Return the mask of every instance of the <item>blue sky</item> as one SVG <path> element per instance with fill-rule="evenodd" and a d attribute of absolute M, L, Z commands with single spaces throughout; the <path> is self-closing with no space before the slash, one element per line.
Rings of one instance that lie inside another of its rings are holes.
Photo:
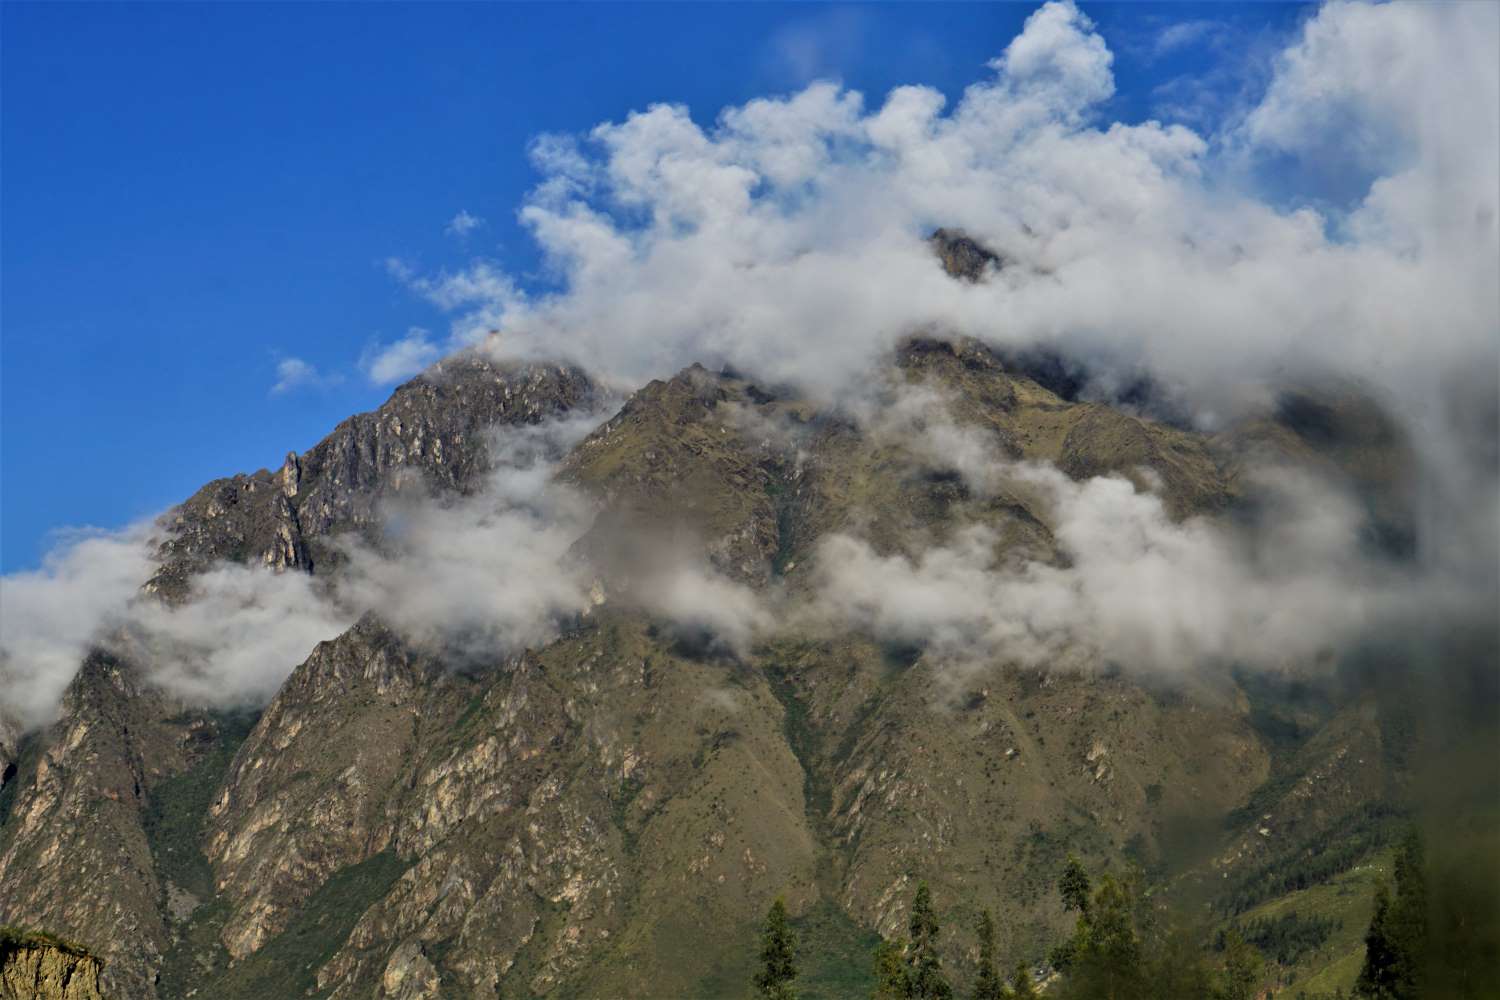
<path fill-rule="evenodd" d="M 539 132 L 580 132 L 656 102 L 686 103 L 703 123 L 724 106 L 796 89 L 817 77 L 837 78 L 875 102 L 896 84 L 925 83 L 955 98 L 1020 29 L 1031 5 L 353 5 L 7 5 L 3 5 L 3 159 L 0 163 L 0 291 L 0 569 L 35 566 L 56 530 L 81 525 L 116 527 L 166 508 L 214 477 L 278 464 L 286 451 L 307 449 L 346 415 L 378 405 L 388 392 L 360 371 L 360 355 L 418 325 L 440 332 L 447 320 L 388 273 L 388 257 L 434 272 L 487 256 L 527 283 L 539 264 L 514 212 L 537 178 L 525 152 Z M 1122 122 L 1167 115 L 1207 132 L 1264 83 L 1264 60 L 1307 13 L 1296 6 L 1083 5 L 1114 53 L 1115 96 L 1102 113 Z M 320 378 L 276 393 L 279 364 L 294 357 L 314 366 Z M 449 224 L 462 212 L 481 222 L 459 233 Z"/>

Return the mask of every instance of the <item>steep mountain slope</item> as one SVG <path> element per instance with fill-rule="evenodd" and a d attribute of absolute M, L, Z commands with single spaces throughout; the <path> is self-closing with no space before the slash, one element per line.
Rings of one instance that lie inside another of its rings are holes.
<path fill-rule="evenodd" d="M 0 909 L 7 923 L 41 927 L 90 943 L 106 961 L 105 984 L 111 994 L 126 997 L 154 995 L 153 981 L 168 943 L 173 902 L 154 865 L 144 821 L 149 799 L 162 783 L 187 771 L 219 742 L 212 720 L 144 682 L 140 666 L 112 654 L 91 655 L 69 688 L 58 721 L 31 755 L 7 766 L 5 823 L 0 830 Z M 338 560 L 325 542 L 342 531 L 369 529 L 382 496 L 400 489 L 469 490 L 488 465 L 489 435 L 497 425 L 529 424 L 595 405 L 594 386 L 580 371 L 554 366 L 500 367 L 475 356 L 446 362 L 398 390 L 380 410 L 349 419 L 300 460 L 293 456 L 276 476 L 264 471 L 208 484 L 173 513 L 160 549 L 161 567 L 144 589 L 172 602 L 188 599 L 193 573 L 224 560 L 311 571 L 322 560 L 325 574 Z M 84 878 L 97 879 L 86 894 L 70 890 Z"/>
<path fill-rule="evenodd" d="M 901 346 L 873 390 L 888 412 L 874 417 L 696 366 L 643 387 L 564 458 L 556 477 L 588 498 L 592 520 L 571 556 L 596 577 L 593 606 L 541 647 L 479 659 L 405 636 L 373 614 L 311 651 L 255 721 L 192 709 L 145 683 L 139 667 L 99 652 L 71 686 L 59 723 L 19 752 L 0 831 L 0 922 L 40 926 L 79 939 L 105 958 L 104 982 L 111 997 L 729 996 L 744 992 L 757 920 L 778 893 L 820 946 L 819 962 L 854 970 L 832 996 L 859 992 L 872 934 L 899 932 L 916 882 L 931 882 L 946 924 L 949 965 L 962 969 L 979 909 L 996 910 L 1005 954 L 1039 960 L 1067 924 L 1050 882 L 1068 850 L 1101 867 L 1134 859 L 1185 885 L 1233 884 L 1242 910 L 1283 892 L 1261 884 L 1282 847 L 1340 829 L 1390 792 L 1392 771 L 1378 718 L 1364 703 L 1300 705 L 1286 690 L 1223 674 L 1185 690 L 1112 672 L 1068 673 L 992 661 L 959 670 L 923 650 L 822 623 L 793 624 L 766 638 L 730 642 L 709 622 L 665 614 L 651 598 L 651 574 L 698 561 L 781 608 L 812 606 L 821 543 L 837 532 L 858 534 L 879 552 L 915 554 L 976 524 L 990 528 L 1004 553 L 1061 561 L 1049 506 L 1013 482 L 979 490 L 901 423 L 900 398 L 922 393 L 991 456 L 1051 463 L 1077 480 L 1117 472 L 1157 491 L 1172 516 L 1238 517 L 1254 500 L 1240 469 L 1253 449 L 1332 465 L 1387 489 L 1381 512 L 1401 510 L 1400 444 L 1290 407 L 1216 438 L 1057 392 L 981 344 L 930 335 Z M 194 574 L 224 559 L 337 580 L 342 532 L 377 538 L 379 502 L 399 490 L 470 494 L 489 466 L 488 432 L 597 409 L 603 400 L 584 373 L 554 366 L 500 367 L 474 354 L 445 362 L 281 469 L 212 482 L 173 513 L 149 590 L 172 602 L 190 597 Z M 947 233 L 937 249 L 951 274 L 977 281 L 1001 262 Z M 1178 841 L 1189 819 L 1214 854 L 1183 875 Z"/>

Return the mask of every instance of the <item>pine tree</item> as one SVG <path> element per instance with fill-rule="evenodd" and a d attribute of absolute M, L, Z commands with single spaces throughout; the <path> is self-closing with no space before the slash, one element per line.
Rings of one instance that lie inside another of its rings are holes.
<path fill-rule="evenodd" d="M 1423 848 L 1419 834 L 1413 829 L 1402 842 L 1395 859 L 1395 897 L 1384 882 L 1377 886 L 1374 912 L 1365 937 L 1366 957 L 1355 987 L 1356 996 L 1377 1000 L 1415 1000 L 1425 994 L 1425 972 L 1428 949 L 1428 906 Z"/>
<path fill-rule="evenodd" d="M 1074 855 L 1070 854 L 1059 880 L 1058 886 L 1063 902 L 1065 911 L 1079 910 L 1081 916 L 1086 916 L 1089 910 L 1091 889 L 1090 880 L 1080 860 Z"/>
<path fill-rule="evenodd" d="M 1254 1000 L 1262 978 L 1263 962 L 1259 952 L 1243 938 L 1237 929 L 1231 929 L 1225 937 L 1225 954 L 1224 985 L 1220 995 L 1226 1000 Z"/>
<path fill-rule="evenodd" d="M 930 891 L 925 883 L 920 883 L 915 897 L 909 922 L 910 941 L 906 953 L 908 996 L 915 1000 L 949 1000 L 952 995 L 951 987 L 942 974 L 937 942 L 940 927 L 932 907 Z"/>
<path fill-rule="evenodd" d="M 761 953 L 762 969 L 754 979 L 757 997 L 767 1000 L 796 1000 L 796 993 L 792 985 L 798 973 L 796 962 L 797 939 L 789 924 L 785 904 L 781 898 L 777 898 L 768 912 L 762 934 Z"/>
<path fill-rule="evenodd" d="M 871 1000 L 906 1000 L 911 995 L 903 955 L 905 948 L 905 941 L 892 942 L 883 940 L 876 948 L 874 956 L 874 968 L 876 984 Z"/>
<path fill-rule="evenodd" d="M 1389 927 L 1391 903 L 1389 888 L 1383 881 L 1376 886 L 1372 919 L 1365 936 L 1366 956 L 1354 989 L 1356 995 L 1374 1000 L 1390 1000 L 1395 997 L 1394 987 L 1397 958 Z"/>
<path fill-rule="evenodd" d="M 1012 977 L 1011 991 L 1010 996 L 1015 1000 L 1039 1000 L 1039 995 L 1031 978 L 1029 970 L 1024 962 L 1018 962 Z"/>
<path fill-rule="evenodd" d="M 1141 976 L 1141 948 L 1134 924 L 1132 886 L 1106 874 L 1102 878 L 1087 912 L 1087 934 L 1079 946 L 1080 962 L 1087 965 L 1103 989 L 1103 996 L 1114 998 L 1136 995 Z"/>
<path fill-rule="evenodd" d="M 995 962 L 995 926 L 991 912 L 986 908 L 981 915 L 978 927 L 980 947 L 979 967 L 974 995 L 975 1000 L 1002 1000 L 1004 993 L 1001 980 Z"/>
<path fill-rule="evenodd" d="M 1418 832 L 1413 828 L 1404 839 L 1395 859 L 1396 898 L 1391 907 L 1388 924 L 1393 942 L 1396 957 L 1394 991 L 1403 1000 L 1424 996 L 1424 970 L 1428 941 L 1428 905 L 1423 847 Z"/>
<path fill-rule="evenodd" d="M 1073 936 L 1055 947 L 1049 957 L 1053 966 L 1059 970 L 1066 970 L 1074 963 L 1078 944 L 1086 938 L 1088 932 L 1091 885 L 1087 872 L 1076 855 L 1069 854 L 1065 867 L 1059 878 L 1058 887 L 1066 912 L 1077 911 L 1079 914 Z"/>

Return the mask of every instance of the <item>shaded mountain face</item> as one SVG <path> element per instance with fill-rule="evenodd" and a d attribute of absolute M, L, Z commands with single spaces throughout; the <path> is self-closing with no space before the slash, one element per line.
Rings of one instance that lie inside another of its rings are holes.
<path fill-rule="evenodd" d="M 79 940 L 104 959 L 105 995 L 130 999 L 196 997 L 740 996 L 751 973 L 757 920 L 780 894 L 816 948 L 806 963 L 809 996 L 859 993 L 873 935 L 900 934 L 915 884 L 930 882 L 944 919 L 949 967 L 965 970 L 980 909 L 999 914 L 1001 948 L 1018 960 L 1039 961 L 1068 925 L 1052 881 L 1070 850 L 1099 866 L 1137 862 L 1230 913 L 1280 892 L 1264 876 L 1290 853 L 1369 826 L 1404 780 L 1378 701 L 1357 692 L 1219 671 L 1185 687 L 1107 669 L 1057 672 L 996 660 L 958 673 L 923 648 L 834 623 L 796 620 L 737 644 L 723 641 L 717 619 L 666 614 L 649 581 L 678 563 L 704 564 L 736 590 L 792 609 L 816 605 L 820 548 L 832 535 L 857 532 L 878 554 L 911 556 L 979 527 L 1002 553 L 1048 565 L 1066 562 L 1047 503 L 1025 488 L 980 489 L 922 451 L 895 415 L 826 407 L 737 375 L 694 367 L 641 388 L 614 412 L 584 372 L 556 365 L 504 366 L 471 354 L 443 362 L 279 470 L 211 482 L 172 513 L 148 593 L 183 602 L 196 574 L 226 559 L 338 582 L 345 534 L 377 539 L 382 501 L 413 489 L 451 498 L 474 493 L 492 466 L 491 434 L 573 415 L 603 420 L 557 466 L 555 481 L 585 497 L 589 520 L 568 558 L 594 581 L 591 608 L 560 622 L 550 643 L 459 660 L 371 615 L 312 651 L 258 714 L 204 710 L 148 683 L 140 665 L 103 651 L 91 655 L 69 687 L 58 723 L 26 738 L 0 731 L 0 923 L 41 927 Z M 998 459 L 1053 465 L 1075 481 L 1120 474 L 1155 492 L 1172 519 L 1244 517 L 1256 504 L 1246 465 L 1257 454 L 1330 468 L 1366 489 L 1381 515 L 1400 522 L 1409 466 L 1398 435 L 1379 432 L 1361 400 L 1311 398 L 1214 437 L 1139 416 L 1131 408 L 1067 398 L 976 342 L 929 337 L 904 344 L 881 375 L 885 400 L 916 392 L 941 398 L 946 417 Z M 938 233 L 939 258 L 954 277 L 979 281 L 998 260 L 960 234 Z"/>

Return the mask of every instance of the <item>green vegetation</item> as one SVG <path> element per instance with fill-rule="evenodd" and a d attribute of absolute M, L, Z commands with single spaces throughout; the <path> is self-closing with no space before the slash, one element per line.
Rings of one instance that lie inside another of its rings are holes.
<path fill-rule="evenodd" d="M 6 955 L 22 948 L 37 947 L 49 947 L 71 955 L 93 957 L 90 951 L 81 944 L 44 931 L 4 925 L 0 925 L 0 965 Z"/>
<path fill-rule="evenodd" d="M 879 941 L 879 936 L 858 926 L 836 904 L 824 899 L 792 923 L 800 945 L 798 991 L 802 1000 L 840 1000 L 844 998 L 868 996 L 874 984 L 870 969 L 862 959 Z"/>
<path fill-rule="evenodd" d="M 1413 830 L 1404 840 L 1395 860 L 1395 897 L 1383 882 L 1376 889 L 1373 917 L 1365 937 L 1366 955 L 1355 988 L 1356 995 L 1371 1000 L 1414 1000 L 1425 995 L 1426 969 L 1428 962 L 1428 901 L 1423 850 L 1419 835 Z"/>
<path fill-rule="evenodd" d="M 940 929 L 932 904 L 930 891 L 926 883 L 920 883 L 916 892 L 909 921 L 910 939 L 905 959 L 908 974 L 909 996 L 916 1000 L 946 1000 L 952 996 L 952 989 L 942 972 L 938 943 Z"/>
<path fill-rule="evenodd" d="M 159 990 L 164 999 L 192 995 L 229 1000 L 255 1000 L 259 998 L 316 996 L 316 971 L 334 956 L 367 908 L 386 894 L 407 865 L 387 850 L 335 874 L 305 902 L 286 929 L 244 960 L 232 965 L 216 939 L 229 908 L 221 902 L 202 908 L 186 930 L 184 944 L 198 947 L 166 965 Z M 178 978 L 169 981 L 166 969 L 172 969 Z"/>
<path fill-rule="evenodd" d="M 215 894 L 212 872 L 201 850 L 203 827 L 209 808 L 238 749 L 257 721 L 257 714 L 240 712 L 212 712 L 205 717 L 212 727 L 207 733 L 204 749 L 188 769 L 162 781 L 151 789 L 143 818 L 143 826 L 163 885 L 170 883 L 201 900 L 208 900 Z"/>
<path fill-rule="evenodd" d="M 1213 948 L 1222 953 L 1228 946 L 1230 935 L 1238 934 L 1261 953 L 1284 967 L 1294 966 L 1305 955 L 1315 952 L 1325 944 L 1334 931 L 1342 927 L 1342 922 L 1332 917 L 1300 914 L 1295 908 L 1284 913 L 1249 920 L 1231 929 L 1220 929 Z"/>
<path fill-rule="evenodd" d="M 790 926 L 784 900 L 778 897 L 769 910 L 762 933 L 761 958 L 762 967 L 753 980 L 757 996 L 763 1000 L 797 1000 L 798 995 L 793 986 L 798 974 L 797 957 L 797 936 Z"/>
<path fill-rule="evenodd" d="M 1364 806 L 1314 836 L 1282 853 L 1278 857 L 1238 878 L 1218 898 L 1218 909 L 1229 914 L 1243 913 L 1263 901 L 1327 882 L 1333 876 L 1348 870 L 1383 846 L 1397 839 L 1399 830 L 1405 821 L 1401 813 L 1387 805 L 1377 803 Z"/>
<path fill-rule="evenodd" d="M 978 928 L 980 947 L 979 967 L 974 994 L 975 1000 L 1000 1000 L 1003 996 L 1003 986 L 996 966 L 995 953 L 995 929 L 993 917 L 989 909 L 982 910 Z"/>
<path fill-rule="evenodd" d="M 876 949 L 874 959 L 876 986 L 874 993 L 875 1000 L 950 1000 L 954 992 L 943 973 L 938 948 L 940 929 L 933 906 L 930 889 L 925 882 L 920 883 L 914 897 L 908 924 L 909 939 L 899 942 L 881 942 Z"/>

